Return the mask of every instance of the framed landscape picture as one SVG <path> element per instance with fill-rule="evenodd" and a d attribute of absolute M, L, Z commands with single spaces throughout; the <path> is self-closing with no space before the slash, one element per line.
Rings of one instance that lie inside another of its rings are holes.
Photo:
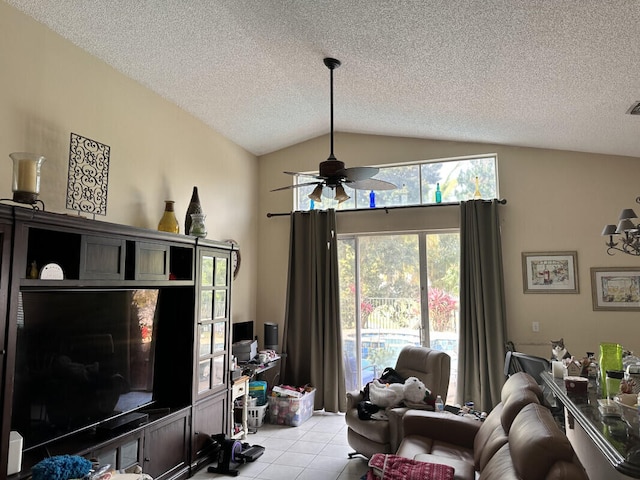
<path fill-rule="evenodd" d="M 593 310 L 626 311 L 640 311 L 640 268 L 630 267 L 610 267 L 604 268 L 592 267 L 591 272 Z"/>
<path fill-rule="evenodd" d="M 523 274 L 523 283 L 524 293 L 579 293 L 577 270 L 577 252 L 573 251 L 566 252 L 522 252 Z"/>

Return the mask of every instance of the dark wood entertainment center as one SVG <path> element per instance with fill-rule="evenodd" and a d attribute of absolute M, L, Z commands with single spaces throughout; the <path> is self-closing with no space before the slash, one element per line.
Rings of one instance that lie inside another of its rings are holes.
<path fill-rule="evenodd" d="M 30 468 L 48 455 L 70 454 L 99 459 L 119 469 L 137 464 L 156 480 L 187 479 L 211 460 L 212 446 L 210 434 L 230 433 L 230 375 L 232 244 L 87 219 L 79 216 L 51 213 L 23 206 L 0 204 L 0 365 L 1 369 L 0 400 L 1 407 L 0 478 L 6 474 L 13 417 L 32 419 L 33 413 L 14 400 L 15 388 L 25 372 L 17 350 L 19 327 L 23 327 L 27 298 L 33 304 L 38 298 L 91 293 L 96 299 L 113 292 L 150 289 L 158 292 L 154 320 L 153 390 L 153 403 L 119 417 L 116 410 L 112 418 L 53 438 L 31 447 L 25 445 L 21 472 L 8 477 L 16 480 L 30 477 Z M 41 279 L 30 273 L 33 261 L 37 270 L 48 264 L 60 265 L 65 279 Z M 38 413 L 43 418 L 52 413 L 43 405 Z"/>

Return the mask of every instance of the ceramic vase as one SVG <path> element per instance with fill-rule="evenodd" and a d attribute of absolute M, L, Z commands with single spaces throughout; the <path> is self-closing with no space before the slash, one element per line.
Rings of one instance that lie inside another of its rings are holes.
<path fill-rule="evenodd" d="M 191 199 L 186 213 L 185 220 L 185 233 L 191 233 L 192 214 L 202 214 L 202 208 L 200 202 L 197 186 L 194 185 Z"/>
<path fill-rule="evenodd" d="M 163 214 L 158 225 L 158 230 L 161 231 L 173 233 L 179 233 L 179 226 L 174 210 L 174 201 L 166 200 L 165 203 L 165 209 Z"/>

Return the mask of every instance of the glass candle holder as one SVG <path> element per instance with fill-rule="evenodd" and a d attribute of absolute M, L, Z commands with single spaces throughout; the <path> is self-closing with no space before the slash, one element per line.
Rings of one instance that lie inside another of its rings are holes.
<path fill-rule="evenodd" d="M 207 215 L 200 213 L 194 213 L 190 215 L 191 217 L 191 222 L 189 234 L 195 236 L 203 238 L 207 235 L 206 227 L 204 221 Z"/>
<path fill-rule="evenodd" d="M 25 203 L 32 204 L 36 203 L 40 190 L 40 181 L 41 167 L 46 158 L 40 155 L 26 152 L 14 152 L 9 155 L 13 162 L 13 172 L 12 181 L 13 201 L 20 203 Z"/>

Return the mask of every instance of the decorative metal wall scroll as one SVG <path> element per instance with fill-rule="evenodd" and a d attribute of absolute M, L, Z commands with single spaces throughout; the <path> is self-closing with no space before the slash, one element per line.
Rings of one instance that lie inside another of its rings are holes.
<path fill-rule="evenodd" d="M 66 208 L 80 212 L 102 215 L 106 215 L 110 147 L 106 145 L 71 132 L 69 156 L 68 183 L 67 188 Z"/>

